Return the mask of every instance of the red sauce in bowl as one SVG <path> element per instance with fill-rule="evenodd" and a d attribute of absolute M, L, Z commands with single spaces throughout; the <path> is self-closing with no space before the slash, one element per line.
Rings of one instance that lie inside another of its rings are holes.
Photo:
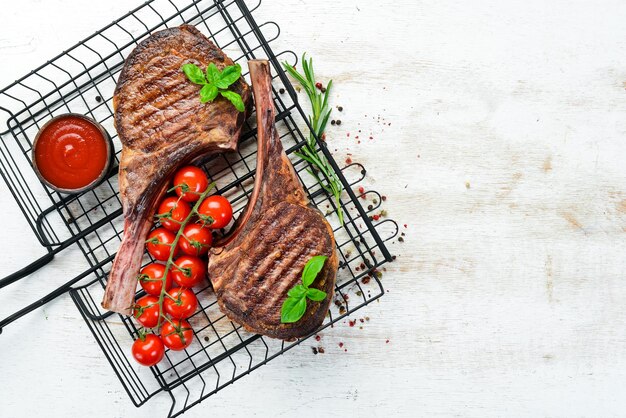
<path fill-rule="evenodd" d="M 110 148 L 105 134 L 98 125 L 88 119 L 78 115 L 69 114 L 53 119 L 42 128 L 35 142 L 33 155 L 36 168 L 43 179 L 52 186 L 70 191 L 83 188 L 98 180 L 104 171 L 108 169 Z"/>

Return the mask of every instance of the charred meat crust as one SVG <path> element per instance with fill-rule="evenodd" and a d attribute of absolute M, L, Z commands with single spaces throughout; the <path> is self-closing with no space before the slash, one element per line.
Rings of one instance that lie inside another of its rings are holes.
<path fill-rule="evenodd" d="M 110 272 L 102 304 L 104 308 L 127 315 L 134 298 L 145 240 L 151 225 L 156 203 L 168 187 L 168 180 L 177 168 L 216 153 L 236 149 L 242 126 L 249 112 L 238 112 L 229 101 L 221 97 L 209 103 L 202 104 L 197 96 L 201 87 L 190 82 L 181 70 L 183 64 L 192 62 L 205 69 L 211 61 L 220 68 L 233 64 L 231 60 L 205 36 L 192 26 L 185 25 L 153 33 L 138 45 L 129 55 L 121 72 L 113 99 L 115 112 L 114 122 L 123 146 L 119 165 L 119 187 L 124 216 L 124 236 Z M 230 88 L 240 94 L 247 109 L 251 109 L 251 89 L 241 78 Z"/>
<path fill-rule="evenodd" d="M 338 265 L 334 235 L 330 225 L 318 210 L 310 206 L 296 173 L 284 151 L 274 122 L 275 112 L 271 95 L 271 80 L 268 61 L 249 61 L 257 112 L 258 142 L 257 170 L 255 181 L 255 193 L 248 203 L 251 213 L 246 215 L 238 235 L 226 244 L 221 252 L 211 253 L 209 260 L 209 276 L 215 290 L 221 311 L 232 320 L 243 325 L 246 330 L 276 338 L 290 340 L 310 334 L 323 323 L 333 295 Z M 303 317 L 295 323 L 281 324 L 281 308 L 290 288 L 301 282 L 301 274 L 307 262 L 315 255 L 326 255 L 328 259 L 312 286 L 327 292 L 327 298 L 321 302 L 307 301 L 307 308 Z"/>

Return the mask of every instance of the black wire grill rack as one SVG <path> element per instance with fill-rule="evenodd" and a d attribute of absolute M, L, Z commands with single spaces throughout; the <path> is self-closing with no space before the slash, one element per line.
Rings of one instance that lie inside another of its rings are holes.
<path fill-rule="evenodd" d="M 0 280 L 0 289 L 50 262 L 56 254 L 71 246 L 79 248 L 86 260 L 86 269 L 53 292 L 0 322 L 0 329 L 30 311 L 68 291 L 104 354 L 134 404 L 140 406 L 158 393 L 166 392 L 173 400 L 168 416 L 176 416 L 303 341 L 285 342 L 249 333 L 220 313 L 210 285 L 196 291 L 201 308 L 190 319 L 194 333 L 193 344 L 182 352 L 167 351 L 164 361 L 151 368 L 140 367 L 130 356 L 130 347 L 137 334 L 137 324 L 130 318 L 103 310 L 100 305 L 109 269 L 121 240 L 123 226 L 115 166 L 105 181 L 92 190 L 76 195 L 60 194 L 44 186 L 35 175 L 31 160 L 32 141 L 41 126 L 53 116 L 69 112 L 85 114 L 100 122 L 114 138 L 117 164 L 121 146 L 115 134 L 111 101 L 117 78 L 126 57 L 136 45 L 154 31 L 187 23 L 196 26 L 235 61 L 240 63 L 247 78 L 247 59 L 268 58 L 273 66 L 273 95 L 277 113 L 276 123 L 284 146 L 311 200 L 327 217 L 335 232 L 340 262 L 333 304 L 321 329 L 328 327 L 384 294 L 384 290 L 377 274 L 382 265 L 392 259 L 384 243 L 398 233 L 397 223 L 389 219 L 373 224 L 368 214 L 378 210 L 382 200 L 376 191 L 354 194 L 352 188 L 365 178 L 365 169 L 358 162 L 339 168 L 323 142 L 318 140 L 319 149 L 329 160 L 345 188 L 340 204 L 344 214 L 344 225 L 340 225 L 336 216 L 337 204 L 307 171 L 313 168 L 294 154 L 305 142 L 310 128 L 305 114 L 297 101 L 297 94 L 279 65 L 282 60 L 296 65 L 297 57 L 291 50 L 275 54 L 269 46 L 281 33 L 275 22 L 257 24 L 251 14 L 261 3 L 241 0 L 151 0 L 138 7 L 0 91 L 0 123 L 7 128 L 0 135 L 0 172 L 39 242 L 47 251 L 46 255 L 18 272 Z M 256 163 L 256 135 L 255 118 L 252 114 L 245 126 L 238 151 L 214 156 L 204 162 L 203 167 L 221 194 L 230 199 L 237 214 L 244 208 L 253 188 Z M 362 196 L 379 202 L 365 210 L 359 201 Z M 152 261 L 146 253 L 145 264 Z"/>

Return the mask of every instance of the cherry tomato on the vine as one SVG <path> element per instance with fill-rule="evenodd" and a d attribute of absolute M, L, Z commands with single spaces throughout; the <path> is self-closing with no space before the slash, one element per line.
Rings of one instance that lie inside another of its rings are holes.
<path fill-rule="evenodd" d="M 161 361 L 164 355 L 164 345 L 161 339 L 157 335 L 151 334 L 146 334 L 146 335 L 135 340 L 132 346 L 131 352 L 136 361 L 142 365 L 149 367 L 155 365 Z"/>
<path fill-rule="evenodd" d="M 196 202 L 199 198 L 201 193 L 207 189 L 208 185 L 208 179 L 203 170 L 195 166 L 186 166 L 176 171 L 173 182 L 176 194 L 184 200 L 188 202 Z"/>
<path fill-rule="evenodd" d="M 171 246 L 175 239 L 175 235 L 170 231 L 162 227 L 154 230 L 149 234 L 146 246 L 149 253 L 156 259 L 160 261 L 165 261 L 169 258 Z M 174 248 L 174 257 L 178 252 L 178 248 Z"/>
<path fill-rule="evenodd" d="M 147 328 L 153 328 L 158 324 L 159 316 L 158 298 L 151 295 L 147 295 L 137 300 L 133 308 L 133 315 L 140 324 Z"/>
<path fill-rule="evenodd" d="M 177 266 L 172 268 L 172 276 L 175 283 L 181 287 L 185 287 L 190 288 L 196 286 L 201 283 L 206 276 L 207 267 L 206 262 L 197 257 L 185 255 L 176 259 L 174 263 Z"/>
<path fill-rule="evenodd" d="M 218 195 L 213 195 L 206 198 L 199 206 L 198 211 L 201 217 L 210 217 L 213 219 L 213 223 L 206 225 L 212 229 L 220 229 L 226 227 L 233 217 L 233 211 L 230 202 L 222 196 Z"/>
<path fill-rule="evenodd" d="M 158 207 L 157 216 L 162 226 L 167 229 L 174 232 L 179 230 L 182 222 L 187 218 L 191 211 L 189 204 L 185 201 L 177 197 L 171 196 L 165 198 Z"/>
<path fill-rule="evenodd" d="M 185 319 L 190 317 L 197 310 L 198 302 L 194 293 L 190 289 L 182 288 L 175 288 L 168 292 L 169 297 L 166 297 L 163 303 L 164 310 L 173 318 L 180 319 Z"/>
<path fill-rule="evenodd" d="M 161 338 L 164 344 L 170 349 L 176 351 L 182 350 L 191 344 L 193 337 L 193 332 L 189 323 L 186 320 L 172 319 L 171 322 L 165 322 L 161 328 Z"/>
<path fill-rule="evenodd" d="M 152 263 L 145 266 L 140 272 L 139 280 L 142 287 L 148 294 L 156 296 L 160 295 L 162 287 L 162 280 L 165 270 L 165 265 L 156 263 Z M 169 271 L 166 280 L 166 291 L 170 289 L 172 285 L 172 275 Z"/>
<path fill-rule="evenodd" d="M 203 255 L 207 253 L 212 243 L 212 234 L 210 229 L 206 228 L 199 224 L 187 224 L 183 230 L 183 234 L 178 241 L 178 245 L 182 251 L 184 253 L 188 255 L 197 256 Z"/>

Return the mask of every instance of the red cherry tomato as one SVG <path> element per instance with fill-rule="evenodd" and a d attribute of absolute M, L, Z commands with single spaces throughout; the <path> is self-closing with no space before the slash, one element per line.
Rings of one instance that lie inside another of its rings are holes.
<path fill-rule="evenodd" d="M 161 338 L 164 344 L 170 349 L 176 351 L 182 350 L 191 344 L 193 337 L 193 332 L 189 323 L 186 320 L 172 319 L 171 322 L 165 322 L 161 328 Z"/>
<path fill-rule="evenodd" d="M 173 182 L 176 194 L 184 200 L 188 202 L 194 202 L 198 200 L 201 193 L 205 191 L 208 186 L 208 179 L 203 170 L 195 166 L 185 166 L 176 172 Z"/>
<path fill-rule="evenodd" d="M 162 226 L 167 229 L 174 232 L 178 231 L 182 222 L 187 218 L 191 211 L 189 204 L 185 201 L 176 197 L 171 196 L 165 198 L 159 205 L 157 213 L 159 220 Z M 162 215 L 169 214 L 169 218 Z"/>
<path fill-rule="evenodd" d="M 200 224 L 189 224 L 184 227 L 183 234 L 179 240 L 178 245 L 184 254 L 195 256 L 198 256 L 206 254 L 212 243 L 212 234 L 210 229 L 202 227 Z"/>
<path fill-rule="evenodd" d="M 206 262 L 196 257 L 184 255 L 176 259 L 175 263 L 177 267 L 173 267 L 172 276 L 175 283 L 181 287 L 185 287 L 190 288 L 196 286 L 201 283 L 206 276 L 207 267 Z"/>
<path fill-rule="evenodd" d="M 198 213 L 202 216 L 207 216 L 213 218 L 213 223 L 206 225 L 212 229 L 220 229 L 226 227 L 232 219 L 233 215 L 232 207 L 228 200 L 222 196 L 217 195 L 213 195 L 208 197 L 203 201 L 198 209 Z"/>
<path fill-rule="evenodd" d="M 165 271 L 165 266 L 157 263 L 152 263 L 145 266 L 140 272 L 140 276 L 139 280 L 142 287 L 148 294 L 156 296 L 160 295 L 162 287 L 162 278 Z M 166 280 L 166 290 L 170 289 L 172 285 L 172 274 L 168 273 Z"/>
<path fill-rule="evenodd" d="M 149 234 L 146 246 L 148 251 L 156 260 L 165 261 L 169 258 L 171 246 L 175 239 L 175 235 L 170 231 L 164 228 L 157 228 Z M 178 252 L 178 248 L 174 248 L 174 257 Z M 156 241 L 153 244 L 152 240 Z"/>
<path fill-rule="evenodd" d="M 145 366 L 151 366 L 155 365 L 161 361 L 164 355 L 164 345 L 161 339 L 156 335 L 152 334 L 148 334 L 143 337 L 141 337 L 134 341 L 131 351 L 133 356 L 138 363 Z"/>
<path fill-rule="evenodd" d="M 158 323 L 159 317 L 159 313 L 158 298 L 152 295 L 148 295 L 143 297 L 136 301 L 133 311 L 133 315 L 138 322 L 142 325 L 147 328 L 151 328 L 155 327 Z"/>
<path fill-rule="evenodd" d="M 181 319 L 185 319 L 194 314 L 198 306 L 198 302 L 196 296 L 191 290 L 184 288 L 174 288 L 169 293 L 170 297 L 166 297 L 163 303 L 164 309 L 172 318 Z"/>

